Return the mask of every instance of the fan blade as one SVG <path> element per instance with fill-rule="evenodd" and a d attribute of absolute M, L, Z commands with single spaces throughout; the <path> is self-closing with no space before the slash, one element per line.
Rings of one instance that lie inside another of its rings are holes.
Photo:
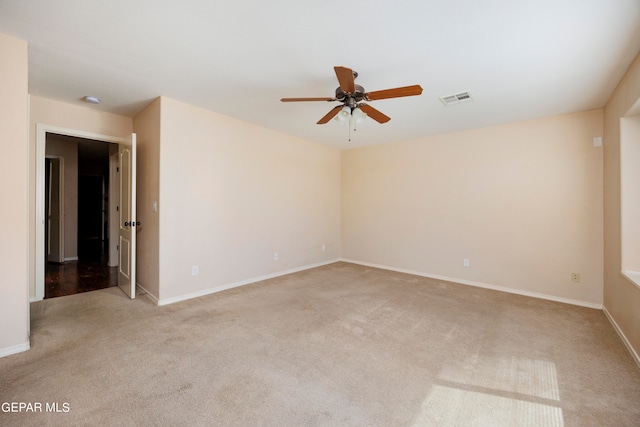
<path fill-rule="evenodd" d="M 315 101 L 335 101 L 335 98 L 322 98 L 316 97 L 318 98 L 283 98 L 282 97 L 281 102 L 296 102 Z"/>
<path fill-rule="evenodd" d="M 333 108 L 333 109 L 317 122 L 317 124 L 324 124 L 326 123 L 338 114 L 338 113 L 343 107 L 344 106 L 340 105 Z"/>
<path fill-rule="evenodd" d="M 359 105 L 359 106 L 362 111 L 363 111 L 370 117 L 376 121 L 382 124 L 387 122 L 391 119 L 390 118 L 381 112 L 367 104 L 363 104 Z"/>
<path fill-rule="evenodd" d="M 365 98 L 368 100 L 375 100 L 393 98 L 411 96 L 420 95 L 424 89 L 419 85 L 409 86 L 396 88 L 377 91 L 370 92 L 365 94 Z"/>
<path fill-rule="evenodd" d="M 346 67 L 336 66 L 334 68 L 337 78 L 339 82 L 339 85 L 342 90 L 347 93 L 355 93 L 355 81 L 354 74 L 352 70 Z"/>

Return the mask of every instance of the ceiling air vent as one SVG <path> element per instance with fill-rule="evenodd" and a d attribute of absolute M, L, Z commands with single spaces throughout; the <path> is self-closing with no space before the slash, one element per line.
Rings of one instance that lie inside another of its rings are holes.
<path fill-rule="evenodd" d="M 446 106 L 457 104 L 470 101 L 473 99 L 471 93 L 468 91 L 467 91 L 440 97 L 441 102 Z"/>

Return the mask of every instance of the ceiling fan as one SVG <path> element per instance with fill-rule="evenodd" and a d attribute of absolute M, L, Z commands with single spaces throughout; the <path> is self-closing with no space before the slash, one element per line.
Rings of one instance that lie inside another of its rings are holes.
<path fill-rule="evenodd" d="M 339 101 L 342 105 L 336 106 L 317 122 L 317 124 L 324 124 L 336 116 L 343 119 L 357 119 L 366 117 L 367 115 L 381 124 L 388 122 L 391 118 L 362 101 L 371 101 L 392 98 L 420 95 L 423 89 L 420 85 L 409 86 L 369 92 L 365 92 L 365 90 L 362 86 L 355 84 L 355 79 L 359 74 L 348 67 L 336 66 L 334 68 L 340 86 L 335 90 L 335 97 L 331 98 L 282 98 L 281 102 L 329 101 L 327 102 Z"/>

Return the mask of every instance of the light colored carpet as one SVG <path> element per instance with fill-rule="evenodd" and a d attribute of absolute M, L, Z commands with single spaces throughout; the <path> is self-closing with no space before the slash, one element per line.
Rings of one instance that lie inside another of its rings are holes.
<path fill-rule="evenodd" d="M 32 303 L 32 350 L 0 359 L 0 402 L 42 403 L 42 412 L 0 413 L 0 425 L 187 426 L 640 426 L 640 370 L 601 311 L 562 304 L 343 263 L 322 267 L 160 308 L 144 297 L 131 302 L 116 288 Z M 46 412 L 46 404 L 58 403 L 59 412 Z"/>

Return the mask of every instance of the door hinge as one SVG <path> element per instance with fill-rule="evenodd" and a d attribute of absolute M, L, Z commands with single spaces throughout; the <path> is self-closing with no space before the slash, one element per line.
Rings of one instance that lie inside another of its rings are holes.
<path fill-rule="evenodd" d="M 116 167 L 116 172 L 119 172 L 119 167 L 120 166 Z"/>
<path fill-rule="evenodd" d="M 116 248 L 117 251 L 119 251 L 119 245 L 117 245 Z"/>
<path fill-rule="evenodd" d="M 119 206 L 116 206 L 116 211 L 119 211 Z"/>

